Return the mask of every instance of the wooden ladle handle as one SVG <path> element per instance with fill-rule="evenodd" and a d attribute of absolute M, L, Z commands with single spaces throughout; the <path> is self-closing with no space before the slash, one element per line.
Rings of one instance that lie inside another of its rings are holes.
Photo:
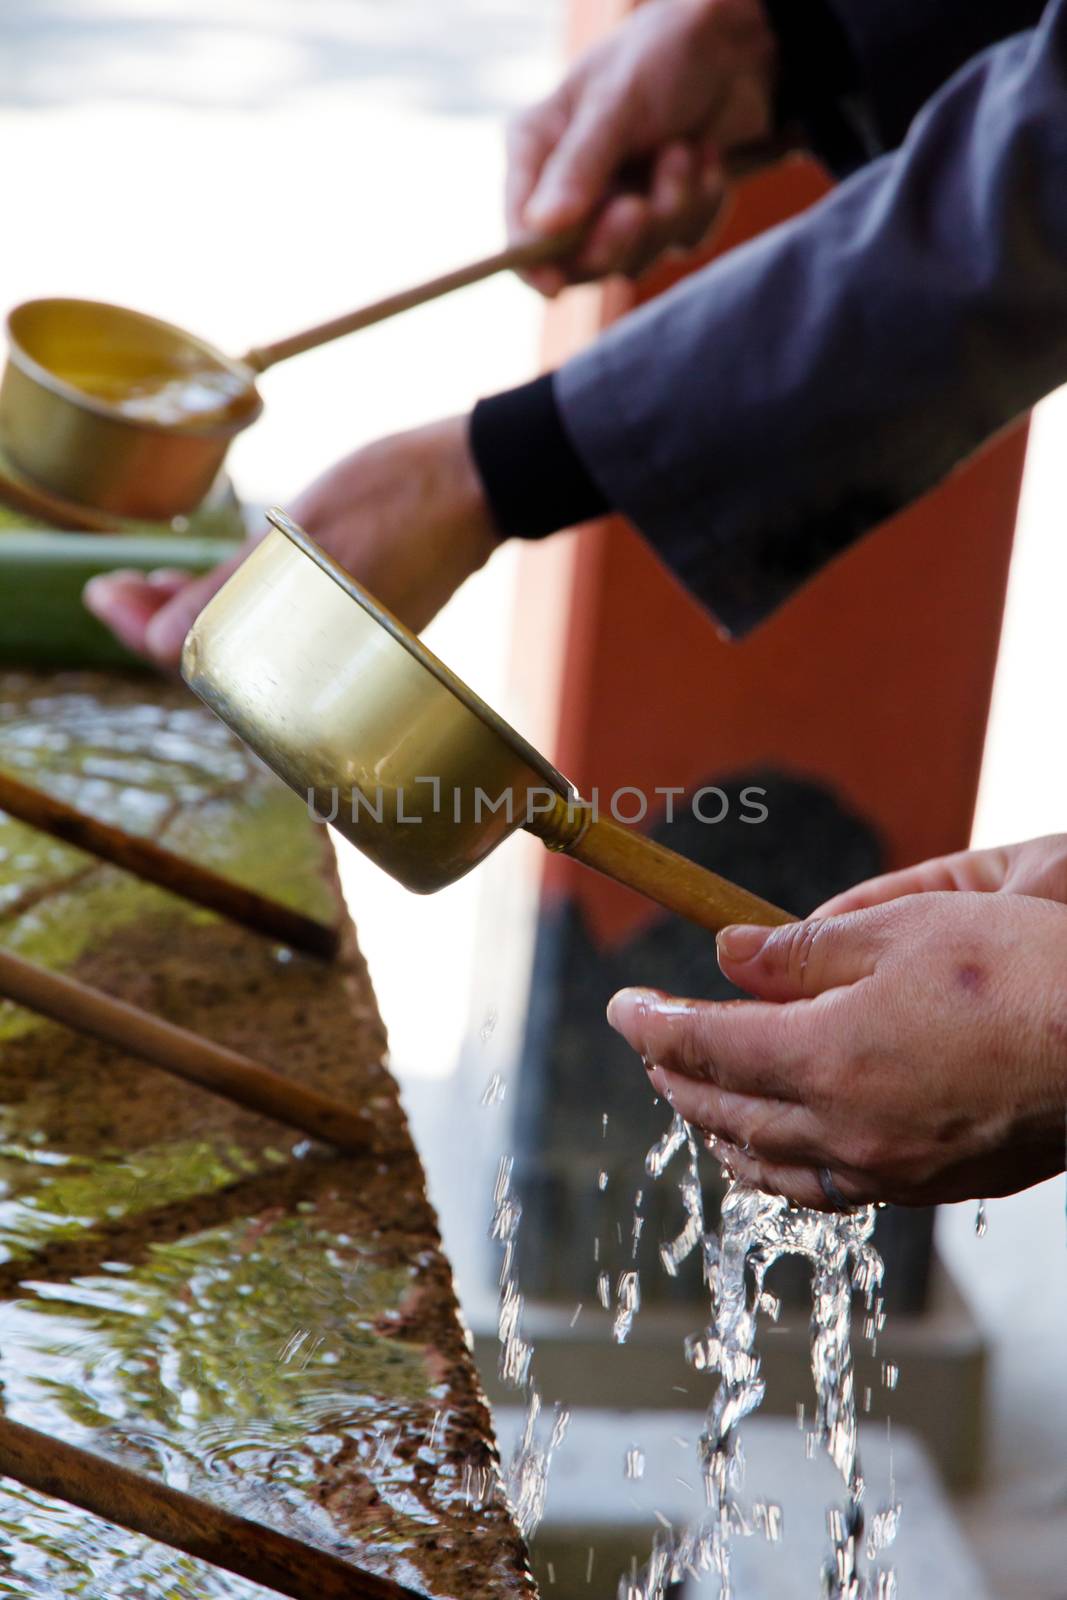
<path fill-rule="evenodd" d="M 71 978 L 0 949 L 0 996 L 80 1033 L 103 1042 L 236 1103 L 350 1153 L 365 1154 L 374 1148 L 379 1133 L 370 1115 L 270 1069 L 234 1051 Z"/>
<path fill-rule="evenodd" d="M 591 868 L 641 893 L 650 900 L 715 934 L 737 922 L 775 927 L 797 920 L 790 914 L 651 839 L 607 818 L 592 822 L 578 842 L 567 853 Z"/>
<path fill-rule="evenodd" d="M 562 852 L 714 934 L 737 922 L 777 927 L 797 920 L 794 916 L 651 839 L 608 818 L 593 818 L 590 808 L 580 801 L 569 803 L 561 795 L 551 813 L 538 816 L 525 825 L 552 850 Z"/>
<path fill-rule="evenodd" d="M 527 240 L 420 284 L 387 296 L 371 304 L 278 341 L 249 351 L 240 359 L 257 374 L 287 359 L 366 328 L 506 271 L 521 271 L 567 255 L 580 242 L 584 229 L 574 229 L 565 234 Z"/>
<path fill-rule="evenodd" d="M 278 341 L 249 350 L 240 360 L 257 374 L 285 360 L 361 330 L 506 271 L 521 271 L 569 256 L 582 241 L 588 224 L 583 224 L 557 235 L 527 239 L 479 260 Z M 729 177 L 736 181 L 775 162 L 793 148 L 792 141 L 773 141 L 739 147 L 729 154 L 726 164 Z"/>

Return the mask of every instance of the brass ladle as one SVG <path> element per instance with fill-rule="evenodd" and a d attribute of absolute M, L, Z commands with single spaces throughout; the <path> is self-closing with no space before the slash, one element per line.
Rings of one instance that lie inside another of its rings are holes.
<path fill-rule="evenodd" d="M 580 237 L 575 233 L 527 241 L 340 317 L 234 358 L 173 324 L 111 304 L 71 298 L 36 299 L 17 306 L 7 318 L 9 353 L 0 386 L 0 443 L 31 493 L 36 486 L 77 505 L 65 524 L 78 527 L 76 507 L 140 520 L 165 521 L 199 506 L 220 471 L 232 439 L 259 418 L 263 408 L 256 377 L 278 363 L 507 270 L 524 270 L 568 253 Z M 128 413 L 128 399 L 147 387 L 157 392 L 166 386 L 199 385 L 208 399 L 208 410 L 175 421 Z"/>
<path fill-rule="evenodd" d="M 203 611 L 186 640 L 182 670 L 188 684 L 283 780 L 391 876 L 416 893 L 431 893 L 461 878 L 518 827 L 527 828 L 550 849 L 561 851 L 714 933 L 735 921 L 774 926 L 792 920 L 788 914 L 644 836 L 594 811 L 570 783 L 283 513 L 270 511 L 271 530 Z"/>
<path fill-rule="evenodd" d="M 552 236 L 530 239 L 347 314 L 232 359 L 211 344 L 167 322 L 106 303 L 66 298 L 30 300 L 16 307 L 7 318 L 9 354 L 0 385 L 0 442 L 15 469 L 27 479 L 22 499 L 36 486 L 75 505 L 73 512 L 58 508 L 68 528 L 95 524 L 77 520 L 77 506 L 134 520 L 165 521 L 199 506 L 221 469 L 231 440 L 262 414 L 256 377 L 278 363 L 506 271 L 522 271 L 569 256 L 583 240 L 584 226 Z M 788 138 L 735 148 L 725 160 L 730 178 L 736 180 L 777 160 L 793 146 Z M 647 181 L 647 170 L 639 162 L 620 179 L 621 189 Z M 162 389 L 174 393 L 175 413 L 149 409 Z M 183 409 L 177 402 L 195 386 L 201 391 L 197 409 Z M 38 511 L 47 520 L 57 520 L 55 503 Z"/>

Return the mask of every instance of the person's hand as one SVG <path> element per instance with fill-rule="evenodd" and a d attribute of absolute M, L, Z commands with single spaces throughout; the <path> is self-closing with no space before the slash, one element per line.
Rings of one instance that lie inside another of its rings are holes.
<path fill-rule="evenodd" d="M 510 238 L 559 234 L 597 217 L 586 239 L 571 261 L 530 271 L 527 279 L 549 297 L 567 284 L 619 273 L 635 276 L 667 248 L 697 246 L 716 218 L 726 191 L 722 158 L 734 148 L 767 140 L 773 128 L 778 49 L 761 0 L 649 0 L 608 37 L 583 55 L 553 94 L 518 117 L 509 132 L 506 210 Z"/>
<path fill-rule="evenodd" d="M 466 417 L 457 417 L 363 447 L 331 468 L 292 504 L 292 516 L 352 575 L 415 631 L 426 625 L 466 577 L 486 562 L 498 542 L 468 445 Z M 121 570 L 90 580 L 84 595 L 85 605 L 130 648 L 168 668 L 177 665 L 185 635 L 202 608 L 243 558 L 247 550 L 196 580 L 172 571 L 146 575 Z"/>
<path fill-rule="evenodd" d="M 833 1188 L 848 1202 L 938 1203 L 1011 1193 L 1064 1170 L 1067 1102 L 1067 905 L 1020 893 L 921 892 L 849 914 L 821 917 L 773 930 L 739 927 L 723 931 L 718 942 L 721 970 L 755 1000 L 718 1003 L 679 1000 L 648 990 L 624 990 L 610 1002 L 609 1019 L 646 1061 L 655 1090 L 714 1143 L 735 1176 L 804 1205 L 833 1210 Z"/>
<path fill-rule="evenodd" d="M 1013 845 L 974 851 L 961 851 L 862 882 L 826 902 L 814 915 L 819 916 L 838 915 L 878 905 L 907 895 L 944 891 L 997 892 L 1036 896 L 1067 904 L 1067 835 L 1051 835 Z"/>

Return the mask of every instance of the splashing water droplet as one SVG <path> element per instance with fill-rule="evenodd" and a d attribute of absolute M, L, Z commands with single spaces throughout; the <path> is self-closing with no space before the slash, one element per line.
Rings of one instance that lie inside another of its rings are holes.
<path fill-rule="evenodd" d="M 875 1560 L 879 1553 L 891 1544 L 897 1537 L 902 1507 L 899 1503 L 879 1509 L 872 1518 L 867 1537 L 866 1552 L 869 1560 Z"/>
<path fill-rule="evenodd" d="M 613 1327 L 613 1336 L 616 1343 L 621 1344 L 625 1343 L 632 1329 L 633 1320 L 640 1307 L 640 1292 L 639 1273 L 635 1270 L 621 1272 L 617 1285 L 617 1311 Z"/>
<path fill-rule="evenodd" d="M 666 1133 L 650 1149 L 646 1158 L 646 1170 L 652 1178 L 659 1179 L 675 1156 L 687 1145 L 690 1137 L 688 1128 L 681 1115 L 675 1114 Z"/>
<path fill-rule="evenodd" d="M 757 1501 L 752 1509 L 755 1526 L 768 1542 L 777 1543 L 782 1539 L 782 1512 L 780 1504 Z"/>
<path fill-rule="evenodd" d="M 507 1472 L 507 1491 L 516 1523 L 525 1538 L 529 1538 L 538 1527 L 543 1517 L 551 1462 L 564 1440 L 570 1418 L 569 1409 L 557 1405 L 548 1439 L 544 1440 L 539 1424 L 541 1409 L 540 1397 L 534 1388 L 530 1396 L 523 1435 L 514 1453 Z"/>
<path fill-rule="evenodd" d="M 503 1256 L 499 1278 L 498 1332 L 500 1345 L 499 1369 L 502 1380 L 511 1387 L 524 1388 L 528 1380 L 533 1350 L 522 1334 L 522 1320 L 525 1307 L 515 1274 L 515 1256 L 522 1208 L 511 1187 L 513 1157 L 505 1156 L 500 1160 L 494 1192 L 494 1210 L 490 1236 L 503 1245 Z"/>
<path fill-rule="evenodd" d="M 522 1211 L 512 1187 L 513 1158 L 505 1156 L 500 1161 L 494 1192 L 494 1210 L 490 1236 L 503 1245 L 503 1258 L 500 1272 L 499 1327 L 501 1377 L 510 1387 L 528 1389 L 528 1404 L 523 1434 L 508 1465 L 504 1486 L 516 1524 L 525 1539 L 531 1537 L 543 1518 L 551 1460 L 565 1438 L 570 1415 L 569 1409 L 557 1405 L 547 1442 L 538 1427 L 543 1403 L 538 1390 L 530 1380 L 533 1349 L 522 1334 L 524 1303 L 515 1274 L 515 1256 Z M 491 1473 L 485 1485 L 468 1479 L 465 1471 L 465 1486 L 469 1500 L 474 1489 L 476 1505 L 482 1503 L 498 1479 Z"/>
<path fill-rule="evenodd" d="M 506 1085 L 499 1073 L 494 1073 L 489 1080 L 481 1096 L 480 1103 L 483 1107 L 492 1107 L 502 1103 L 506 1093 Z"/>
<path fill-rule="evenodd" d="M 975 1232 L 977 1237 L 981 1238 L 985 1236 L 988 1228 L 987 1207 L 987 1202 L 983 1199 L 978 1202 L 975 1220 Z"/>
<path fill-rule="evenodd" d="M 609 1173 L 605 1170 L 601 1170 L 598 1175 L 597 1184 L 598 1190 L 603 1193 L 607 1190 L 609 1179 Z"/>
<path fill-rule="evenodd" d="M 629 1480 L 637 1480 L 642 1478 L 645 1470 L 645 1457 L 643 1451 L 636 1445 L 630 1447 L 626 1452 L 624 1462 L 624 1475 Z"/>
<path fill-rule="evenodd" d="M 603 1272 L 598 1275 L 597 1284 L 597 1297 L 602 1307 L 606 1310 L 610 1308 L 611 1300 L 610 1278 L 608 1272 Z"/>
<path fill-rule="evenodd" d="M 482 1044 L 486 1044 L 494 1032 L 498 1021 L 498 1014 L 495 1008 L 490 1008 L 479 1030 L 479 1039 Z"/>

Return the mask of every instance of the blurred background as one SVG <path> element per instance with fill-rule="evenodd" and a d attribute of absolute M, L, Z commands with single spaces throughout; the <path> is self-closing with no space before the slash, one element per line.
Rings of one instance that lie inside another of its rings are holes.
<path fill-rule="evenodd" d="M 503 126 L 508 115 L 555 82 L 575 20 L 564 0 L 96 0 L 5 0 L 0 9 L 0 146 L 6 221 L 0 269 L 0 302 L 61 293 L 119 301 L 175 321 L 236 352 L 493 249 L 502 239 Z M 529 1048 L 528 1003 L 539 915 L 539 847 L 516 839 L 478 875 L 427 902 L 409 897 L 342 845 L 343 882 L 391 1035 L 393 1065 L 405 1091 L 487 1378 L 493 1384 L 494 1256 L 486 1241 L 496 1160 L 525 1134 L 517 1063 Z M 1063 1181 L 990 1205 L 986 1236 L 976 1237 L 974 1206 L 944 1209 L 936 1221 L 936 1256 L 963 1300 L 948 1338 L 980 1388 L 946 1386 L 943 1396 L 980 1392 L 982 1430 L 959 1427 L 976 1459 L 947 1469 L 957 1523 L 990 1595 L 1012 1600 L 1063 1600 L 1067 1518 L 1067 1284 Z M 476 398 L 532 375 L 546 346 L 542 306 L 516 281 L 500 280 L 308 356 L 265 378 L 266 417 L 232 451 L 233 482 L 246 504 L 284 503 L 337 457 L 379 434 L 470 407 Z M 1067 587 L 1067 396 L 1041 406 L 1031 434 L 974 828 L 974 842 L 985 845 L 1063 829 L 1067 818 L 1067 748 L 1061 736 L 1067 653 L 1061 598 Z M 455 669 L 551 755 L 555 746 L 574 540 L 533 552 L 502 551 L 431 627 L 429 642 Z M 592 1257 L 562 1312 L 550 1293 L 533 1317 L 563 1365 L 603 1368 L 608 1389 L 627 1393 L 605 1325 L 581 1347 L 567 1341 L 574 1304 L 595 1300 Z M 606 1444 L 584 1446 L 606 1487 L 589 1527 L 631 1516 L 608 1405 L 600 1406 Z M 626 1131 L 635 1174 L 657 1126 Z M 908 1364 L 889 1409 L 908 1413 Z M 584 290 L 568 316 L 596 315 Z M 662 1338 L 695 1321 L 682 1307 Z M 648 1410 L 681 1402 L 641 1398 Z M 655 1525 L 642 1506 L 641 1538 Z"/>

